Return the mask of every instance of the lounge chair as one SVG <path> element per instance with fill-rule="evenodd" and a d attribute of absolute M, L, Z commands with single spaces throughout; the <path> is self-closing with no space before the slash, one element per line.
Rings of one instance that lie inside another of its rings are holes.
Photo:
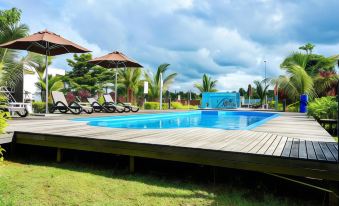
<path fill-rule="evenodd" d="M 121 104 L 115 104 L 112 98 L 109 94 L 104 94 L 103 97 L 104 97 L 104 101 L 105 101 L 103 105 L 103 106 L 108 107 L 114 106 L 117 109 L 115 110 L 119 113 L 128 112 L 130 111 L 128 110 Z"/>
<path fill-rule="evenodd" d="M 139 108 L 135 106 L 133 106 L 129 103 L 123 103 L 121 102 L 115 103 L 111 96 L 109 94 L 105 94 L 104 96 L 105 104 L 114 104 L 112 105 L 123 107 L 125 112 L 130 112 L 130 111 L 134 112 L 138 112 L 139 110 Z"/>
<path fill-rule="evenodd" d="M 22 117 L 26 117 L 29 113 L 27 107 L 29 104 L 30 103 L 17 102 L 10 92 L 6 87 L 2 87 L 1 86 L 0 91 L 6 97 L 5 101 L 0 107 L 0 111 L 7 111 L 11 113 L 15 113 L 19 116 Z"/>
<path fill-rule="evenodd" d="M 62 113 L 66 113 L 69 111 L 73 114 L 79 114 L 84 111 L 85 113 L 90 114 L 94 112 L 94 111 L 93 107 L 85 105 L 82 105 L 76 102 L 72 102 L 69 104 L 68 104 L 64 95 L 62 92 L 54 91 L 52 91 L 53 106 L 50 108 L 50 112 L 53 113 L 57 110 Z"/>
<path fill-rule="evenodd" d="M 110 113 L 117 111 L 121 111 L 122 110 L 117 110 L 115 106 L 113 105 L 101 105 L 98 101 L 93 98 L 87 98 L 87 99 L 89 103 L 93 108 L 95 112 L 102 112 L 102 111 Z"/>

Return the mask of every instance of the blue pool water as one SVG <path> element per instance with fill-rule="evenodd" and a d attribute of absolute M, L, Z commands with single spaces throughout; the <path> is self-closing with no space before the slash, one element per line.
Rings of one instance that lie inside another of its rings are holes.
<path fill-rule="evenodd" d="M 183 128 L 195 127 L 208 128 L 217 128 L 231 130 L 244 130 L 251 129 L 260 125 L 270 119 L 277 117 L 279 115 L 274 113 L 260 112 L 222 111 L 195 111 L 191 112 L 180 112 L 170 113 L 148 114 L 143 114 L 123 116 L 113 116 L 89 118 L 78 118 L 73 121 L 86 121 L 89 125 L 116 128 L 143 129 L 160 129 Z"/>

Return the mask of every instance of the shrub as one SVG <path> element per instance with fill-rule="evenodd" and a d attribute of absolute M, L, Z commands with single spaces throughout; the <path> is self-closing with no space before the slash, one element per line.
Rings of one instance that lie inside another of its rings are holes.
<path fill-rule="evenodd" d="M 103 96 L 100 96 L 97 101 L 98 101 L 99 104 L 103 104 L 105 101 Z"/>
<path fill-rule="evenodd" d="M 198 106 L 191 105 L 187 106 L 189 105 L 183 105 L 182 103 L 178 102 L 172 102 L 171 104 L 171 108 L 174 109 L 198 109 Z"/>
<path fill-rule="evenodd" d="M 275 109 L 275 101 L 271 101 L 267 104 L 269 104 L 269 108 Z M 283 109 L 283 103 L 279 103 L 278 101 L 278 111 L 282 111 Z M 291 109 L 295 109 L 295 107 L 294 107 Z"/>
<path fill-rule="evenodd" d="M 79 92 L 78 90 L 78 95 L 81 101 L 87 101 L 87 98 L 90 97 L 91 97 L 91 93 L 87 90 L 80 90 Z"/>
<path fill-rule="evenodd" d="M 32 104 L 33 112 L 36 113 L 45 113 L 45 102 L 41 102 L 40 101 L 36 102 L 33 102 Z M 51 108 L 53 104 L 51 103 L 49 103 L 49 108 Z"/>
<path fill-rule="evenodd" d="M 5 151 L 0 145 L 0 163 L 3 162 L 4 158 L 3 156 L 3 152 L 5 152 Z"/>
<path fill-rule="evenodd" d="M 7 97 L 4 95 L 0 94 L 0 104 L 6 104 L 7 102 Z"/>
<path fill-rule="evenodd" d="M 5 129 L 7 126 L 7 118 L 9 115 L 9 113 L 8 112 L 0 111 L 0 134 L 1 134 L 5 133 Z"/>
<path fill-rule="evenodd" d="M 5 129 L 7 126 L 7 118 L 9 115 L 9 113 L 7 112 L 0 111 L 0 134 L 1 134 L 5 133 Z M 3 157 L 3 152 L 5 152 L 5 151 L 0 145 L 0 162 L 2 162 L 4 158 Z"/>
<path fill-rule="evenodd" d="M 287 111 L 290 112 L 299 112 L 300 103 L 298 102 L 291 104 L 287 106 Z"/>
<path fill-rule="evenodd" d="M 180 109 L 184 106 L 179 102 L 171 102 L 171 108 L 174 109 Z"/>
<path fill-rule="evenodd" d="M 308 108 L 308 114 L 309 116 L 313 116 L 316 119 L 337 119 L 337 115 L 338 105 L 335 97 L 328 96 L 328 97 L 317 98 L 313 101 L 309 103 Z"/>
<path fill-rule="evenodd" d="M 149 110 L 156 110 L 160 109 L 160 103 L 158 102 L 148 102 L 144 103 L 144 109 Z M 168 105 L 167 103 L 163 103 L 162 106 L 163 109 L 168 109 Z"/>
<path fill-rule="evenodd" d="M 66 96 L 65 97 L 67 102 L 70 103 L 76 101 L 76 99 L 75 95 L 71 92 L 67 92 Z"/>

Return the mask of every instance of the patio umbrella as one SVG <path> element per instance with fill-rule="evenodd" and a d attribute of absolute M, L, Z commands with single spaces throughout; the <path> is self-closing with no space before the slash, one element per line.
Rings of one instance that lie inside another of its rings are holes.
<path fill-rule="evenodd" d="M 48 62 L 47 60 L 48 56 L 54 56 L 63 54 L 68 53 L 83 53 L 90 52 L 89 50 L 61 37 L 61 36 L 51 32 L 45 30 L 33 34 L 29 36 L 12 41 L 5 43 L 0 45 L 0 48 L 4 48 L 29 51 L 45 55 L 46 65 L 45 73 L 46 79 L 46 113 L 48 113 Z"/>
<path fill-rule="evenodd" d="M 95 58 L 89 61 L 90 63 L 94 64 L 107 68 L 115 68 L 115 102 L 117 102 L 117 69 L 120 68 L 132 67 L 133 68 L 142 68 L 143 66 L 128 57 L 122 53 L 117 51 L 115 51 L 103 56 Z"/>

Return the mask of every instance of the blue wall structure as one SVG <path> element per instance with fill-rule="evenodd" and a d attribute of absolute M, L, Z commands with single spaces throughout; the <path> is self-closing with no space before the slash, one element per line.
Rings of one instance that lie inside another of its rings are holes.
<path fill-rule="evenodd" d="M 203 93 L 202 94 L 202 101 L 201 108 L 207 108 L 226 109 L 231 109 L 238 108 L 241 106 L 240 103 L 240 95 L 239 93 L 219 92 L 205 92 Z"/>

